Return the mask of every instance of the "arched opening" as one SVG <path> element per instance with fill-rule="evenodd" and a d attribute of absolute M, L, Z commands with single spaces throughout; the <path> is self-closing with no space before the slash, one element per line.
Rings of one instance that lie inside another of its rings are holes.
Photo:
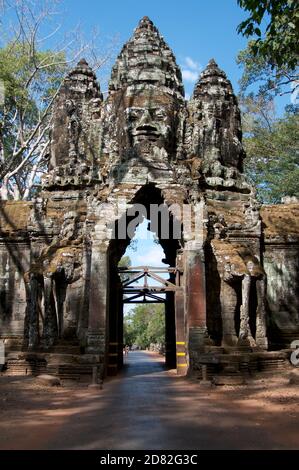
<path fill-rule="evenodd" d="M 132 292 L 130 306 L 134 305 L 134 299 L 138 304 L 163 303 L 165 315 L 165 362 L 167 367 L 176 368 L 176 331 L 175 308 L 175 293 L 171 286 L 176 286 L 176 271 L 168 268 L 175 268 L 177 251 L 180 247 L 180 241 L 177 236 L 177 225 L 164 202 L 161 192 L 154 184 L 148 184 L 139 190 L 132 202 L 136 207 L 136 211 L 132 210 L 128 211 L 116 222 L 114 236 L 109 245 L 108 258 L 109 275 L 108 282 L 108 327 L 107 373 L 112 376 L 123 366 L 123 327 L 124 317 L 128 312 L 128 296 Z M 129 254 L 132 258 L 132 272 L 125 272 L 126 276 L 120 275 L 118 265 L 123 256 Z M 130 280 L 130 276 L 135 276 L 137 283 L 124 284 L 123 281 L 126 277 Z M 132 244 L 137 243 L 137 248 L 135 252 L 129 249 Z M 146 243 L 139 235 L 145 235 Z M 151 231 L 152 235 L 148 236 L 147 230 Z M 161 284 L 161 291 L 158 289 Z"/>

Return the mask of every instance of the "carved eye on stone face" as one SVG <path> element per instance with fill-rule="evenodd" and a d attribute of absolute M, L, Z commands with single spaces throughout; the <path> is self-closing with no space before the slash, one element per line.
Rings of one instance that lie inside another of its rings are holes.
<path fill-rule="evenodd" d="M 132 108 L 128 109 L 126 111 L 127 118 L 131 121 L 135 121 L 139 120 L 140 116 L 140 110 Z"/>
<path fill-rule="evenodd" d="M 153 109 L 152 112 L 153 118 L 158 121 L 163 121 L 166 117 L 166 113 L 164 109 L 160 108 L 156 109 Z"/>

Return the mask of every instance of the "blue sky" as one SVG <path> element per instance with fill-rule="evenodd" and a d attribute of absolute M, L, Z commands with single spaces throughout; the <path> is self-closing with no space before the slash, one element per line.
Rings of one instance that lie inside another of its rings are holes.
<path fill-rule="evenodd" d="M 136 251 L 131 249 L 129 245 L 124 255 L 128 255 L 130 258 L 133 266 L 147 265 L 156 267 L 161 266 L 166 267 L 166 265 L 161 261 L 165 256 L 164 252 L 160 244 L 154 243 L 154 236 L 152 232 L 147 230 L 148 225 L 149 221 L 145 219 L 137 228 L 133 239 L 137 240 Z M 124 304 L 124 313 L 127 314 L 132 308 L 132 304 Z M 159 276 L 165 279 L 169 278 L 168 274 L 160 273 Z M 152 280 L 149 280 L 149 285 L 155 285 L 158 283 Z M 142 284 L 143 280 L 135 282 L 134 285 Z"/>
<path fill-rule="evenodd" d="M 161 262 L 161 259 L 165 257 L 164 252 L 160 244 L 154 243 L 154 236 L 152 232 L 147 230 L 148 225 L 149 221 L 145 220 L 139 225 L 136 230 L 134 238 L 137 242 L 136 246 L 138 250 L 134 251 L 128 247 L 125 254 L 130 256 L 133 266 L 147 265 L 154 266 L 167 266 Z"/>

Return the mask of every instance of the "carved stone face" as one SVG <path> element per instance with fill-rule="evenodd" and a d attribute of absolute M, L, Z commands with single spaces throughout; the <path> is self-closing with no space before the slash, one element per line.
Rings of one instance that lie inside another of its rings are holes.
<path fill-rule="evenodd" d="M 139 147 L 154 146 L 163 148 L 169 151 L 173 148 L 175 132 L 176 120 L 175 103 L 173 97 L 167 94 L 163 94 L 157 90 L 144 90 L 143 93 L 133 97 L 126 96 L 124 113 L 125 115 L 125 128 L 129 141 L 131 147 Z"/>
<path fill-rule="evenodd" d="M 157 106 L 144 107 L 146 108 L 134 107 L 127 108 L 126 112 L 129 123 L 127 128 L 132 138 L 133 145 L 137 145 L 143 141 L 148 140 L 155 143 L 160 142 L 166 143 L 171 133 L 171 129 L 170 120 L 164 108 Z"/>

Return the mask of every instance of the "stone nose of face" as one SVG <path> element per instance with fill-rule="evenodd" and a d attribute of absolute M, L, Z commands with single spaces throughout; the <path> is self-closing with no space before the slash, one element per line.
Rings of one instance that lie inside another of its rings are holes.
<path fill-rule="evenodd" d="M 152 121 L 151 115 L 148 109 L 145 109 L 144 112 L 143 112 L 139 122 L 138 123 L 138 127 L 151 124 L 151 120 Z"/>

